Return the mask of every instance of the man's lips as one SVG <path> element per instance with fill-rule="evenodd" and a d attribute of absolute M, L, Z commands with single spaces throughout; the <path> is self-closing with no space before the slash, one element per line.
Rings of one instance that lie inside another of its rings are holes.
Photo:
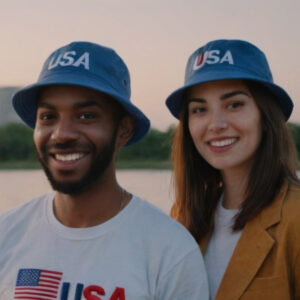
<path fill-rule="evenodd" d="M 86 156 L 91 152 L 90 149 L 84 148 L 85 149 L 81 148 L 74 149 L 76 148 L 70 149 L 54 149 L 49 148 L 47 152 L 49 157 L 53 158 L 54 160 L 58 162 L 62 162 L 69 163 L 78 161 Z"/>
<path fill-rule="evenodd" d="M 69 151 L 65 152 L 61 151 L 48 153 L 48 164 L 52 171 L 56 170 L 59 171 L 74 171 L 74 170 L 79 168 L 83 168 L 87 162 L 88 157 L 90 157 L 90 153 L 89 151 L 85 151 L 77 150 L 74 149 L 73 151 Z"/>
<path fill-rule="evenodd" d="M 74 153 L 62 154 L 55 154 L 53 155 L 56 160 L 64 162 L 69 162 L 78 160 L 84 156 L 86 155 L 86 153 L 80 152 L 72 152 Z"/>

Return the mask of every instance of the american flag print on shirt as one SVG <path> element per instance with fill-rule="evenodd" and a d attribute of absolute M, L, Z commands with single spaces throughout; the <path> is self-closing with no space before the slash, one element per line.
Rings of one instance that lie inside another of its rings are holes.
<path fill-rule="evenodd" d="M 14 299 L 33 300 L 50 300 L 57 299 L 57 296 L 59 288 L 63 273 L 54 271 L 39 269 L 20 269 L 18 275 L 14 295 Z"/>

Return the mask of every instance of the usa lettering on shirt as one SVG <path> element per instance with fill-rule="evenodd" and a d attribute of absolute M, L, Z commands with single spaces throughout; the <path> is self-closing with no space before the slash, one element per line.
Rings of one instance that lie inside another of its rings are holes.
<path fill-rule="evenodd" d="M 125 289 L 122 287 L 116 286 L 111 294 L 107 294 L 104 287 L 97 284 L 84 286 L 86 285 L 77 282 L 76 286 L 71 286 L 71 283 L 67 282 L 63 282 L 63 273 L 58 271 L 39 269 L 19 269 L 14 292 L 14 299 L 36 299 L 51 300 L 55 299 L 64 300 L 126 300 Z"/>
<path fill-rule="evenodd" d="M 61 292 L 59 300 L 126 300 L 125 289 L 121 287 L 116 287 L 111 295 L 106 294 L 106 292 L 104 288 L 98 285 L 90 285 L 85 287 L 84 285 L 79 283 L 76 285 L 75 294 L 73 295 L 69 294 L 70 288 L 71 287 L 70 283 L 66 282 L 64 282 L 62 286 Z"/>

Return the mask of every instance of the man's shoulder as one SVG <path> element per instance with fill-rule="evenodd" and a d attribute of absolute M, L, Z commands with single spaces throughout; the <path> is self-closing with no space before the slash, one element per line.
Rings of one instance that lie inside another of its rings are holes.
<path fill-rule="evenodd" d="M 166 226 L 173 228 L 177 230 L 181 230 L 186 231 L 186 230 L 183 226 L 173 219 L 163 211 L 159 208 L 148 202 L 148 201 L 137 196 L 134 196 L 133 199 L 139 207 L 139 215 L 142 220 L 143 218 L 143 222 L 147 223 L 151 223 L 155 227 L 157 223 L 157 226 L 162 227 L 159 225 L 163 223 Z"/>
<path fill-rule="evenodd" d="M 183 281 L 198 281 L 198 284 L 205 286 L 197 289 L 206 290 L 206 282 L 204 269 L 204 265 L 200 249 L 198 245 L 188 230 L 176 221 L 172 219 L 162 211 L 146 201 L 137 197 L 133 199 L 138 208 L 135 212 L 135 217 L 129 220 L 130 224 L 130 232 L 132 240 L 129 244 L 134 244 L 136 249 L 143 249 L 143 254 L 146 260 L 153 270 L 158 270 L 160 285 L 165 289 L 164 282 L 170 280 L 178 280 L 178 276 L 183 276 Z M 167 290 L 162 292 L 163 296 Z M 206 297 L 204 292 L 204 299 Z"/>
<path fill-rule="evenodd" d="M 36 213 L 38 213 L 44 206 L 46 200 L 51 196 L 50 194 L 46 194 L 32 199 L 31 200 L 4 212 L 0 214 L 0 226 L 6 223 L 12 224 L 16 224 Z"/>
<path fill-rule="evenodd" d="M 164 212 L 158 208 L 151 204 L 145 200 L 135 196 L 134 199 L 137 203 L 139 207 L 139 211 L 137 217 L 138 221 L 145 232 L 151 234 L 153 239 L 167 239 L 169 243 L 170 241 L 175 243 L 179 240 L 185 243 L 193 246 L 198 247 L 194 239 L 185 227 L 173 219 Z"/>

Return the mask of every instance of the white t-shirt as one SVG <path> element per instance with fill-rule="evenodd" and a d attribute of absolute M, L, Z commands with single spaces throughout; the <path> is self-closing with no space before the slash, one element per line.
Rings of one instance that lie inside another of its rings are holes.
<path fill-rule="evenodd" d="M 54 193 L 33 200 L 0 216 L 0 300 L 19 299 L 100 300 L 182 300 L 187 299 L 191 300 L 208 299 L 208 291 L 207 280 L 203 261 L 197 244 L 185 228 L 145 201 L 135 196 L 121 212 L 111 219 L 97 226 L 86 228 L 69 228 L 58 222 L 53 213 L 53 203 Z"/>
<path fill-rule="evenodd" d="M 215 213 L 214 222 L 214 229 L 211 237 L 208 244 L 204 257 L 208 278 L 210 294 L 210 299 L 215 299 L 216 294 L 224 274 L 234 250 L 237 243 L 241 235 L 241 231 L 232 232 L 232 226 L 234 223 L 234 216 L 238 213 L 238 209 L 225 209 L 222 204 L 223 200 L 223 196 L 218 205 Z"/>

